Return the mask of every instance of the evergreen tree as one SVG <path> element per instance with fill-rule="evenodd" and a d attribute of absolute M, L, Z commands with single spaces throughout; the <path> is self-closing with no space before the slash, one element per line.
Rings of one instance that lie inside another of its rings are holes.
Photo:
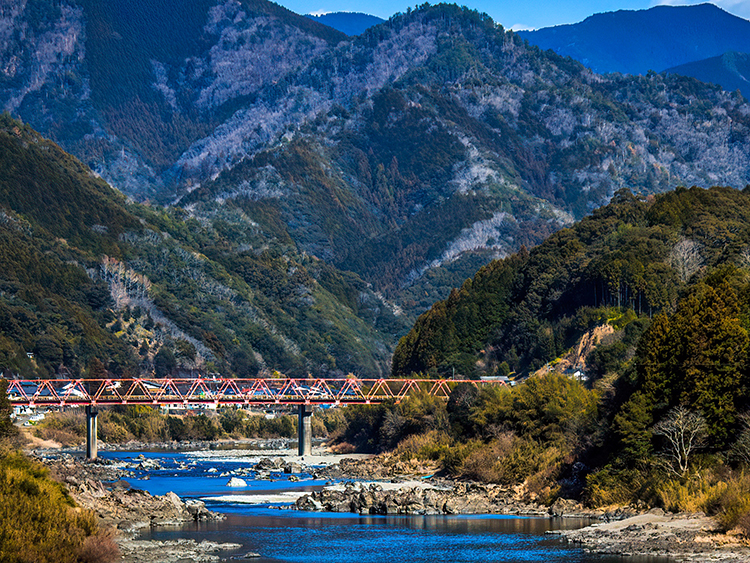
<path fill-rule="evenodd" d="M 6 379 L 0 378 L 0 438 L 4 438 L 12 434 L 13 428 L 10 416 L 12 412 L 12 406 L 7 394 L 8 382 Z"/>
<path fill-rule="evenodd" d="M 749 339 L 740 317 L 740 310 L 737 294 L 726 278 L 714 286 L 701 282 L 681 301 L 675 314 L 670 317 L 662 314 L 655 319 L 639 347 L 639 370 L 644 395 L 659 417 L 670 408 L 682 405 L 700 411 L 706 419 L 712 446 L 719 449 L 726 444 L 737 421 L 738 408 L 745 399 L 742 392 L 743 375 L 747 361 Z"/>
<path fill-rule="evenodd" d="M 653 423 L 652 408 L 645 394 L 637 391 L 621 408 L 614 419 L 615 432 L 620 442 L 620 451 L 622 460 L 630 466 L 649 459 L 652 453 L 651 434 L 650 428 Z"/>

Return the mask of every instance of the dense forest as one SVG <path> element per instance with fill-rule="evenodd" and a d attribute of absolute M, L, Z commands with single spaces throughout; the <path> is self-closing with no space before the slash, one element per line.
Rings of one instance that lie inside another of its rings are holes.
<path fill-rule="evenodd" d="M 699 510 L 718 515 L 727 529 L 739 524 L 750 533 L 750 481 L 747 477 L 750 425 L 750 191 L 716 187 L 707 190 L 695 187 L 643 198 L 621 190 L 608 205 L 532 249 L 492 263 L 424 315 L 397 347 L 393 364 L 394 375 L 416 374 L 507 375 L 515 387 L 455 387 L 447 406 L 425 397 L 407 404 L 386 406 L 354 417 L 342 438 L 364 449 L 395 448 L 398 453 L 439 460 L 446 472 L 491 482 L 524 483 L 535 497 L 551 500 L 561 495 L 578 497 L 593 505 L 644 503 L 674 510 Z M 580 344 L 588 338 L 594 342 L 582 355 Z"/>
<path fill-rule="evenodd" d="M 618 342 L 605 354 L 600 349 L 591 360 L 594 372 L 601 376 L 618 355 L 626 357 L 624 338 L 632 346 L 653 317 L 659 314 L 672 314 L 690 288 L 718 268 L 736 268 L 739 276 L 749 265 L 750 221 L 749 192 L 725 188 L 700 189 L 695 187 L 642 198 L 624 190 L 616 193 L 609 205 L 602 207 L 571 227 L 559 231 L 537 247 L 491 263 L 419 318 L 411 332 L 401 340 L 394 355 L 393 374 L 428 373 L 496 374 L 498 370 L 528 373 L 564 355 L 587 331 L 606 323 L 616 329 Z"/>

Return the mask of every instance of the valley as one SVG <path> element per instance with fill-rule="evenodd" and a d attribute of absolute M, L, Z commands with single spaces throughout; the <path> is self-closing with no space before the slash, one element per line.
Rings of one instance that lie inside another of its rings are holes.
<path fill-rule="evenodd" d="M 709 4 L 596 14 L 580 24 L 515 32 L 481 12 L 453 4 L 421 5 L 381 20 L 360 14 L 299 15 L 267 0 L 162 1 L 14 0 L 0 8 L 0 343 L 0 513 L 0 560 L 22 563 L 25 544 L 35 562 L 105 563 L 169 549 L 168 558 L 299 560 L 299 544 L 327 561 L 351 561 L 353 544 L 372 561 L 403 560 L 396 546 L 408 545 L 416 561 L 473 561 L 484 552 L 500 558 L 606 563 L 610 554 L 743 560 L 750 538 L 750 108 L 744 88 L 749 22 Z M 99 419 L 106 461 L 98 464 L 34 450 L 35 444 L 56 445 L 77 456 L 91 418 L 69 405 L 52 405 L 19 432 L 10 417 L 18 389 L 53 389 L 28 382 L 50 378 L 105 390 L 111 402 Z M 355 456 L 325 470 L 301 458 L 287 464 L 214 452 L 223 443 L 294 440 L 306 423 L 328 454 Z M 154 382 L 209 382 L 233 393 L 221 409 L 216 394 L 199 396 L 200 410 L 154 398 Z M 568 525 L 563 516 L 631 521 L 544 536 Z M 390 378 L 414 383 L 408 395 L 368 396 Z M 150 511 L 159 512 L 152 531 L 117 532 Z M 286 391 L 263 394 L 262 409 L 242 408 L 257 389 L 236 380 Z M 340 381 L 335 402 L 312 408 L 327 381 Z M 243 485 L 267 500 L 252 508 L 232 489 Z M 113 392 L 127 381 L 142 391 L 138 404 Z M 263 538 L 260 556 L 244 528 Z M 437 384 L 442 393 L 421 392 L 418 382 Z M 288 506 L 287 487 L 301 499 Z"/>

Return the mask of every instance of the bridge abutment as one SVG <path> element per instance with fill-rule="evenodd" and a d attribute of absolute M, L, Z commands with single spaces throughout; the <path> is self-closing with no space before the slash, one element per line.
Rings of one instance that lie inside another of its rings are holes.
<path fill-rule="evenodd" d="M 86 458 L 92 460 L 96 459 L 98 455 L 97 428 L 97 421 L 98 411 L 95 406 L 88 405 L 85 407 L 86 415 L 86 426 L 87 430 L 86 441 Z"/>
<path fill-rule="evenodd" d="M 312 405 L 306 404 L 300 404 L 298 412 L 298 454 L 301 456 L 311 455 L 312 441 L 312 426 L 311 421 L 313 409 Z"/>

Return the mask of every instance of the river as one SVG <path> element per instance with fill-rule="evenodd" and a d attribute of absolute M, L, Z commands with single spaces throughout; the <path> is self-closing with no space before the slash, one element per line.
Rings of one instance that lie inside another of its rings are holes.
<path fill-rule="evenodd" d="M 560 563 L 668 563 L 668 559 L 646 558 L 626 558 L 589 554 L 544 532 L 561 528 L 580 527 L 589 522 L 580 520 L 516 517 L 492 515 L 432 516 L 378 516 L 350 514 L 310 513 L 268 507 L 292 502 L 299 492 L 321 487 L 325 484 L 300 475 L 300 481 L 290 481 L 287 475 L 274 473 L 271 480 L 256 480 L 253 475 L 243 476 L 249 486 L 238 489 L 227 487 L 228 474 L 246 469 L 258 457 L 237 457 L 238 452 L 102 452 L 101 458 L 133 464 L 141 455 L 148 460 L 158 462 L 161 468 L 139 470 L 129 482 L 135 487 L 160 495 L 171 490 L 183 498 L 203 500 L 209 509 L 226 514 L 226 520 L 166 528 L 155 528 L 141 533 L 141 539 L 161 540 L 182 538 L 241 544 L 242 549 L 222 555 L 228 559 L 252 552 L 260 554 L 254 561 L 261 563 L 296 562 L 303 563 L 388 563 L 402 562 L 425 563 L 531 562 Z"/>

